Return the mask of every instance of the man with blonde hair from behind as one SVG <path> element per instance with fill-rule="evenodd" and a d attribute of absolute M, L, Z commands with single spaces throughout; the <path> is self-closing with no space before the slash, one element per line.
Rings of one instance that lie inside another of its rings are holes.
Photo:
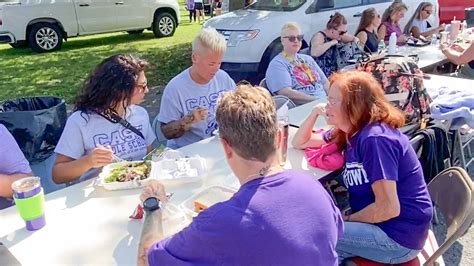
<path fill-rule="evenodd" d="M 343 223 L 339 211 L 320 183 L 309 174 L 292 170 L 284 170 L 278 163 L 276 152 L 281 141 L 274 102 L 268 92 L 262 88 L 245 85 L 239 85 L 235 91 L 225 93 L 219 101 L 216 113 L 221 144 L 228 164 L 242 186 L 229 200 L 211 206 L 200 213 L 189 226 L 171 237 L 155 243 L 163 238 L 161 223 L 161 209 L 145 208 L 146 212 L 138 254 L 139 265 L 221 265 L 337 265 L 337 256 L 335 248 L 338 237 L 343 233 Z M 155 201 L 155 207 L 157 199 L 166 200 L 164 188 L 158 181 L 152 181 L 144 190 L 140 197 L 143 202 Z"/>
<path fill-rule="evenodd" d="M 182 72 L 172 79 L 165 87 L 161 102 L 160 111 L 158 118 L 161 124 L 161 129 L 164 136 L 168 139 L 167 146 L 173 148 L 178 148 L 201 140 L 211 136 L 217 128 L 215 117 L 215 109 L 219 95 L 225 91 L 232 90 L 235 88 L 235 83 L 226 72 L 220 69 L 220 67 L 226 48 L 226 41 L 222 35 L 212 28 L 204 28 L 199 33 L 192 43 L 192 66 Z"/>

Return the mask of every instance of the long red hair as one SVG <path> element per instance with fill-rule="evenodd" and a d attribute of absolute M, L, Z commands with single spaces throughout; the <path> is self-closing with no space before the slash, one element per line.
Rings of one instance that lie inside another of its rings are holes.
<path fill-rule="evenodd" d="M 371 74 L 360 71 L 347 71 L 349 72 L 335 73 L 329 78 L 331 88 L 334 84 L 339 87 L 342 95 L 341 104 L 344 113 L 348 115 L 351 126 L 350 132 L 344 132 L 337 128 L 333 133 L 331 137 L 340 148 L 344 148 L 348 142 L 348 138 L 368 124 L 374 122 L 383 122 L 394 128 L 401 128 L 405 123 L 405 116 L 401 111 L 392 105 L 386 100 L 384 91 L 379 83 Z"/>

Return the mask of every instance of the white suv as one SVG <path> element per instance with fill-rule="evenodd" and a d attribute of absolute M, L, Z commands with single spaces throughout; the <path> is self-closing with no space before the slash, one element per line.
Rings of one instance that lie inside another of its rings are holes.
<path fill-rule="evenodd" d="M 12 2 L 0 3 L 0 43 L 9 43 L 13 48 L 29 45 L 34 51 L 43 52 L 57 50 L 67 38 L 75 36 L 109 32 L 126 31 L 131 34 L 141 33 L 145 29 L 151 29 L 157 37 L 165 37 L 173 35 L 180 21 L 179 6 L 176 0 L 57 0 L 53 1 L 9 0 Z"/>
<path fill-rule="evenodd" d="M 281 28 L 287 21 L 295 21 L 301 26 L 304 34 L 303 48 L 307 47 L 312 36 L 317 32 L 324 29 L 331 14 L 337 11 L 343 14 L 348 21 L 348 31 L 354 34 L 360 20 L 361 12 L 370 7 L 376 8 L 381 15 L 390 4 L 392 0 L 259 0 L 248 7 L 213 18 L 205 23 L 204 27 L 214 27 L 226 37 L 228 44 L 222 66 L 235 80 L 252 77 L 257 77 L 261 78 L 264 74 L 271 59 L 281 51 L 280 34 Z M 402 23 L 403 26 L 414 12 L 420 2 L 416 0 L 404 0 L 409 9 Z M 438 4 L 436 0 L 431 0 L 434 4 L 434 14 L 430 18 L 431 25 L 438 25 Z"/>

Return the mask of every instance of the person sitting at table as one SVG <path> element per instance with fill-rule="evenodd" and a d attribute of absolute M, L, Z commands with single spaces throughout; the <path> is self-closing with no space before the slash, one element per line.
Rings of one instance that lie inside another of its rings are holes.
<path fill-rule="evenodd" d="M 212 136 L 213 132 L 218 128 L 215 119 L 215 107 L 220 94 L 224 92 L 235 88 L 235 83 L 226 72 L 220 69 L 220 66 L 227 46 L 224 37 L 213 28 L 204 28 L 199 33 L 192 43 L 192 66 L 184 70 L 170 81 L 166 86 L 163 93 L 158 119 L 161 123 L 161 129 L 164 136 L 168 139 L 167 146 L 174 149 L 182 147 Z"/>
<path fill-rule="evenodd" d="M 18 179 L 32 175 L 32 171 L 28 162 L 14 138 L 8 130 L 3 124 L 0 124 L 0 199 L 0 210 L 8 207 L 13 204 L 13 200 L 11 199 L 13 195 L 11 184 Z"/>
<path fill-rule="evenodd" d="M 140 160 L 151 150 L 152 144 L 156 138 L 150 124 L 147 110 L 136 105 L 143 102 L 145 95 L 148 91 L 147 81 L 144 71 L 147 66 L 147 62 L 130 55 L 114 55 L 103 60 L 88 77 L 85 82 L 82 91 L 75 101 L 74 111 L 68 119 L 66 125 L 55 150 L 57 156 L 53 169 L 53 180 L 57 183 L 68 183 L 76 181 L 82 181 L 97 175 L 98 169 L 116 160 L 122 159 L 131 161 Z"/>
<path fill-rule="evenodd" d="M 163 239 L 160 209 L 153 210 L 159 205 L 155 197 L 165 201 L 164 186 L 157 181 L 153 181 L 145 187 L 140 197 L 145 207 L 145 219 L 139 244 L 138 259 L 139 265 L 178 265 L 182 264 L 199 265 L 225 264 L 238 265 L 337 265 L 336 242 L 343 229 L 340 213 L 329 196 L 320 183 L 315 181 L 313 176 L 308 173 L 292 170 L 285 170 L 281 167 L 277 158 L 277 148 L 281 143 L 275 105 L 270 94 L 264 88 L 241 85 L 234 91 L 225 93 L 219 102 L 217 112 L 220 140 L 228 164 L 241 185 L 240 189 L 228 200 L 209 207 L 196 216 L 190 225 L 171 237 Z"/>
<path fill-rule="evenodd" d="M 325 29 L 316 33 L 312 38 L 310 42 L 310 53 L 327 77 L 336 71 L 344 67 L 348 64 L 347 60 L 353 55 L 348 55 L 348 53 L 353 53 L 353 43 L 359 43 L 359 39 L 347 32 L 347 19 L 340 13 L 335 11 L 335 14 L 330 16 L 330 18 L 326 25 Z"/>
<path fill-rule="evenodd" d="M 319 147 L 329 142 L 337 144 L 344 152 L 346 163 L 342 177 L 348 190 L 351 212 L 344 215 L 344 235 L 339 240 L 336 248 L 341 262 L 345 259 L 357 256 L 382 263 L 403 263 L 416 257 L 424 245 L 433 213 L 431 201 L 423 175 L 423 170 L 415 152 L 410 143 L 408 138 L 397 129 L 404 125 L 404 114 L 393 106 L 386 100 L 381 86 L 370 73 L 353 71 L 335 74 L 331 77 L 327 105 L 317 105 L 299 129 L 291 142 L 295 148 Z M 318 116 L 323 116 L 334 128 L 322 133 L 313 133 L 313 126 Z"/>
<path fill-rule="evenodd" d="M 328 82 L 326 76 L 319 67 L 312 57 L 307 55 L 298 53 L 302 45 L 303 35 L 299 25 L 294 22 L 288 22 L 283 27 L 281 31 L 281 42 L 283 46 L 283 51 L 272 59 L 266 72 L 266 83 L 269 91 L 274 94 L 284 95 L 290 99 L 296 104 L 299 105 L 313 101 L 320 98 L 325 98 Z"/>
<path fill-rule="evenodd" d="M 435 28 L 429 29 L 428 21 L 427 21 L 433 12 L 433 4 L 430 2 L 421 2 L 417 8 L 413 15 L 408 22 L 404 29 L 404 33 L 408 36 L 412 36 L 416 38 L 420 38 L 420 36 L 425 37 L 431 37 L 433 34 L 438 33 L 445 28 L 445 24 L 442 24 Z"/>
<path fill-rule="evenodd" d="M 381 17 L 375 8 L 368 8 L 362 12 L 361 19 L 358 28 L 356 32 L 356 36 L 360 41 L 360 45 L 364 47 L 364 51 L 370 53 L 374 53 L 378 52 L 378 45 L 380 41 L 376 32 L 376 29 L 380 26 L 381 22 Z"/>
<path fill-rule="evenodd" d="M 464 48 L 457 44 L 447 45 L 449 44 L 441 44 L 441 51 L 447 58 L 451 63 L 458 65 L 463 65 L 457 73 L 458 77 L 468 78 L 470 79 L 474 78 L 474 42 L 472 42 L 466 47 L 468 48 Z"/>
<path fill-rule="evenodd" d="M 400 22 L 403 17 L 408 10 L 408 7 L 401 1 L 394 1 L 384 12 L 382 16 L 382 22 L 378 30 L 378 38 L 388 43 L 390 37 L 393 32 L 395 32 L 397 37 L 397 44 L 401 45 L 405 44 L 408 40 L 408 36 L 404 35 L 400 27 Z"/>

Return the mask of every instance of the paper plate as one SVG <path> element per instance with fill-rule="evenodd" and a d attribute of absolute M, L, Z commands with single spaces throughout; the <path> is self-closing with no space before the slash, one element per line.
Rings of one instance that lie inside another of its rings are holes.
<path fill-rule="evenodd" d="M 207 174 L 207 168 L 205 159 L 198 156 L 191 157 L 187 157 L 174 159 L 163 159 L 157 162 L 153 162 L 152 167 L 150 174 L 151 178 L 158 180 L 165 185 L 178 185 L 186 183 L 195 182 L 201 181 L 203 177 Z"/>
<path fill-rule="evenodd" d="M 141 163 L 144 161 L 126 161 L 114 163 L 104 166 L 96 181 L 96 185 L 102 186 L 107 190 L 118 190 L 131 189 L 140 188 L 147 184 L 151 179 L 151 172 L 153 169 L 153 164 L 151 161 L 150 166 L 151 168 L 149 173 L 148 178 L 141 180 L 135 180 L 123 182 L 105 182 L 105 178 L 110 174 L 113 169 L 119 166 L 129 164 L 137 163 Z"/>
<path fill-rule="evenodd" d="M 208 203 L 207 208 L 217 203 L 225 201 L 231 198 L 237 191 L 233 188 L 222 186 L 217 185 L 205 188 L 199 192 L 195 194 L 183 202 L 180 206 L 186 213 L 192 217 L 198 216 L 198 212 L 196 212 L 194 207 L 195 205 L 194 203 L 196 200 L 203 199 Z"/>

